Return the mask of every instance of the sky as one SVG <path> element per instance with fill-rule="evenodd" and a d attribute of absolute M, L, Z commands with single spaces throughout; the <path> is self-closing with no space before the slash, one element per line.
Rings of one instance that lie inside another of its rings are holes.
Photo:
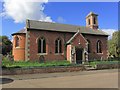
<path fill-rule="evenodd" d="M 22 1 L 17 2 L 14 0 L 8 0 L 10 1 L 5 0 L 1 3 L 0 4 L 0 18 L 1 16 L 0 25 L 2 20 L 2 34 L 2 35 L 6 35 L 10 38 L 12 38 L 11 34 L 16 32 L 25 27 L 25 20 L 27 19 L 38 20 L 47 22 L 51 22 L 69 24 L 83 26 L 85 26 L 86 25 L 85 18 L 90 11 L 94 12 L 94 13 L 98 14 L 98 18 L 99 28 L 100 29 L 108 33 L 109 34 L 111 34 L 118 29 L 118 3 L 116 2 L 49 2 L 46 0 L 42 0 L 45 2 L 20 2 Z"/>

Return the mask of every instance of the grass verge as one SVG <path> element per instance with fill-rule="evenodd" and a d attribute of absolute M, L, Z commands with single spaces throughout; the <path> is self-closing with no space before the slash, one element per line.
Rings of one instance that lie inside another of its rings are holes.
<path fill-rule="evenodd" d="M 5 68 L 18 68 L 31 67 L 47 67 L 60 66 L 70 66 L 73 64 L 70 64 L 70 62 L 66 60 L 56 61 L 49 61 L 48 63 L 48 61 L 44 63 L 34 62 L 24 61 L 20 61 L 14 62 L 16 61 L 10 61 L 6 59 L 5 59 L 3 60 L 2 61 L 2 67 Z"/>
<path fill-rule="evenodd" d="M 118 64 L 120 62 L 118 60 L 114 60 L 110 61 L 104 60 L 106 61 L 95 61 L 89 62 L 89 66 L 90 65 L 94 67 L 99 64 Z"/>

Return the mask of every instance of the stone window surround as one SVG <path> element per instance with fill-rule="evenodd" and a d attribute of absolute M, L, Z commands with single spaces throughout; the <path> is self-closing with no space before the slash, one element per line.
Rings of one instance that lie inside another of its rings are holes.
<path fill-rule="evenodd" d="M 43 55 L 43 54 L 46 55 L 47 53 L 46 54 L 46 49 L 45 49 L 45 53 L 44 50 L 44 48 L 45 48 L 46 48 L 46 43 L 45 43 L 45 47 L 44 47 L 44 45 L 43 41 L 45 40 L 45 42 L 46 42 L 45 38 L 44 37 L 40 37 L 38 40 L 39 43 L 39 39 L 41 43 L 40 47 L 41 45 L 40 54 L 38 51 L 38 54 Z"/>
<path fill-rule="evenodd" d="M 97 49 L 96 47 L 97 54 L 103 54 L 102 49 L 102 43 L 99 39 L 97 42 Z"/>
<path fill-rule="evenodd" d="M 62 44 L 62 40 L 60 38 L 58 38 L 55 40 L 55 55 L 59 55 L 60 54 L 62 55 L 62 45 L 60 46 L 60 42 L 61 42 L 61 44 Z M 57 52 L 56 52 L 56 41 L 57 41 Z M 61 47 L 61 48 L 60 47 Z M 61 50 L 60 50 L 61 49 Z M 60 51 L 61 51 L 61 52 Z"/>

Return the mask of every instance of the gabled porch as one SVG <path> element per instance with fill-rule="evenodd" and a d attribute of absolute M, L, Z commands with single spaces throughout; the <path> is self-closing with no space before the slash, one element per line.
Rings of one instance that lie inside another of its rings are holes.
<path fill-rule="evenodd" d="M 83 63 L 88 61 L 88 55 L 87 48 L 88 42 L 87 41 L 80 32 L 79 30 L 73 35 L 74 36 L 70 38 L 67 43 L 67 60 L 71 62 L 71 63 L 78 64 L 85 64 Z"/>

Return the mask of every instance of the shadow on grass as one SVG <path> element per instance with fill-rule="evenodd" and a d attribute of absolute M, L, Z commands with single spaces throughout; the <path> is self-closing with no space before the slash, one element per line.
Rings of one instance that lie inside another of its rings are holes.
<path fill-rule="evenodd" d="M 13 82 L 15 80 L 8 78 L 0 78 L 0 84 L 5 84 Z"/>

